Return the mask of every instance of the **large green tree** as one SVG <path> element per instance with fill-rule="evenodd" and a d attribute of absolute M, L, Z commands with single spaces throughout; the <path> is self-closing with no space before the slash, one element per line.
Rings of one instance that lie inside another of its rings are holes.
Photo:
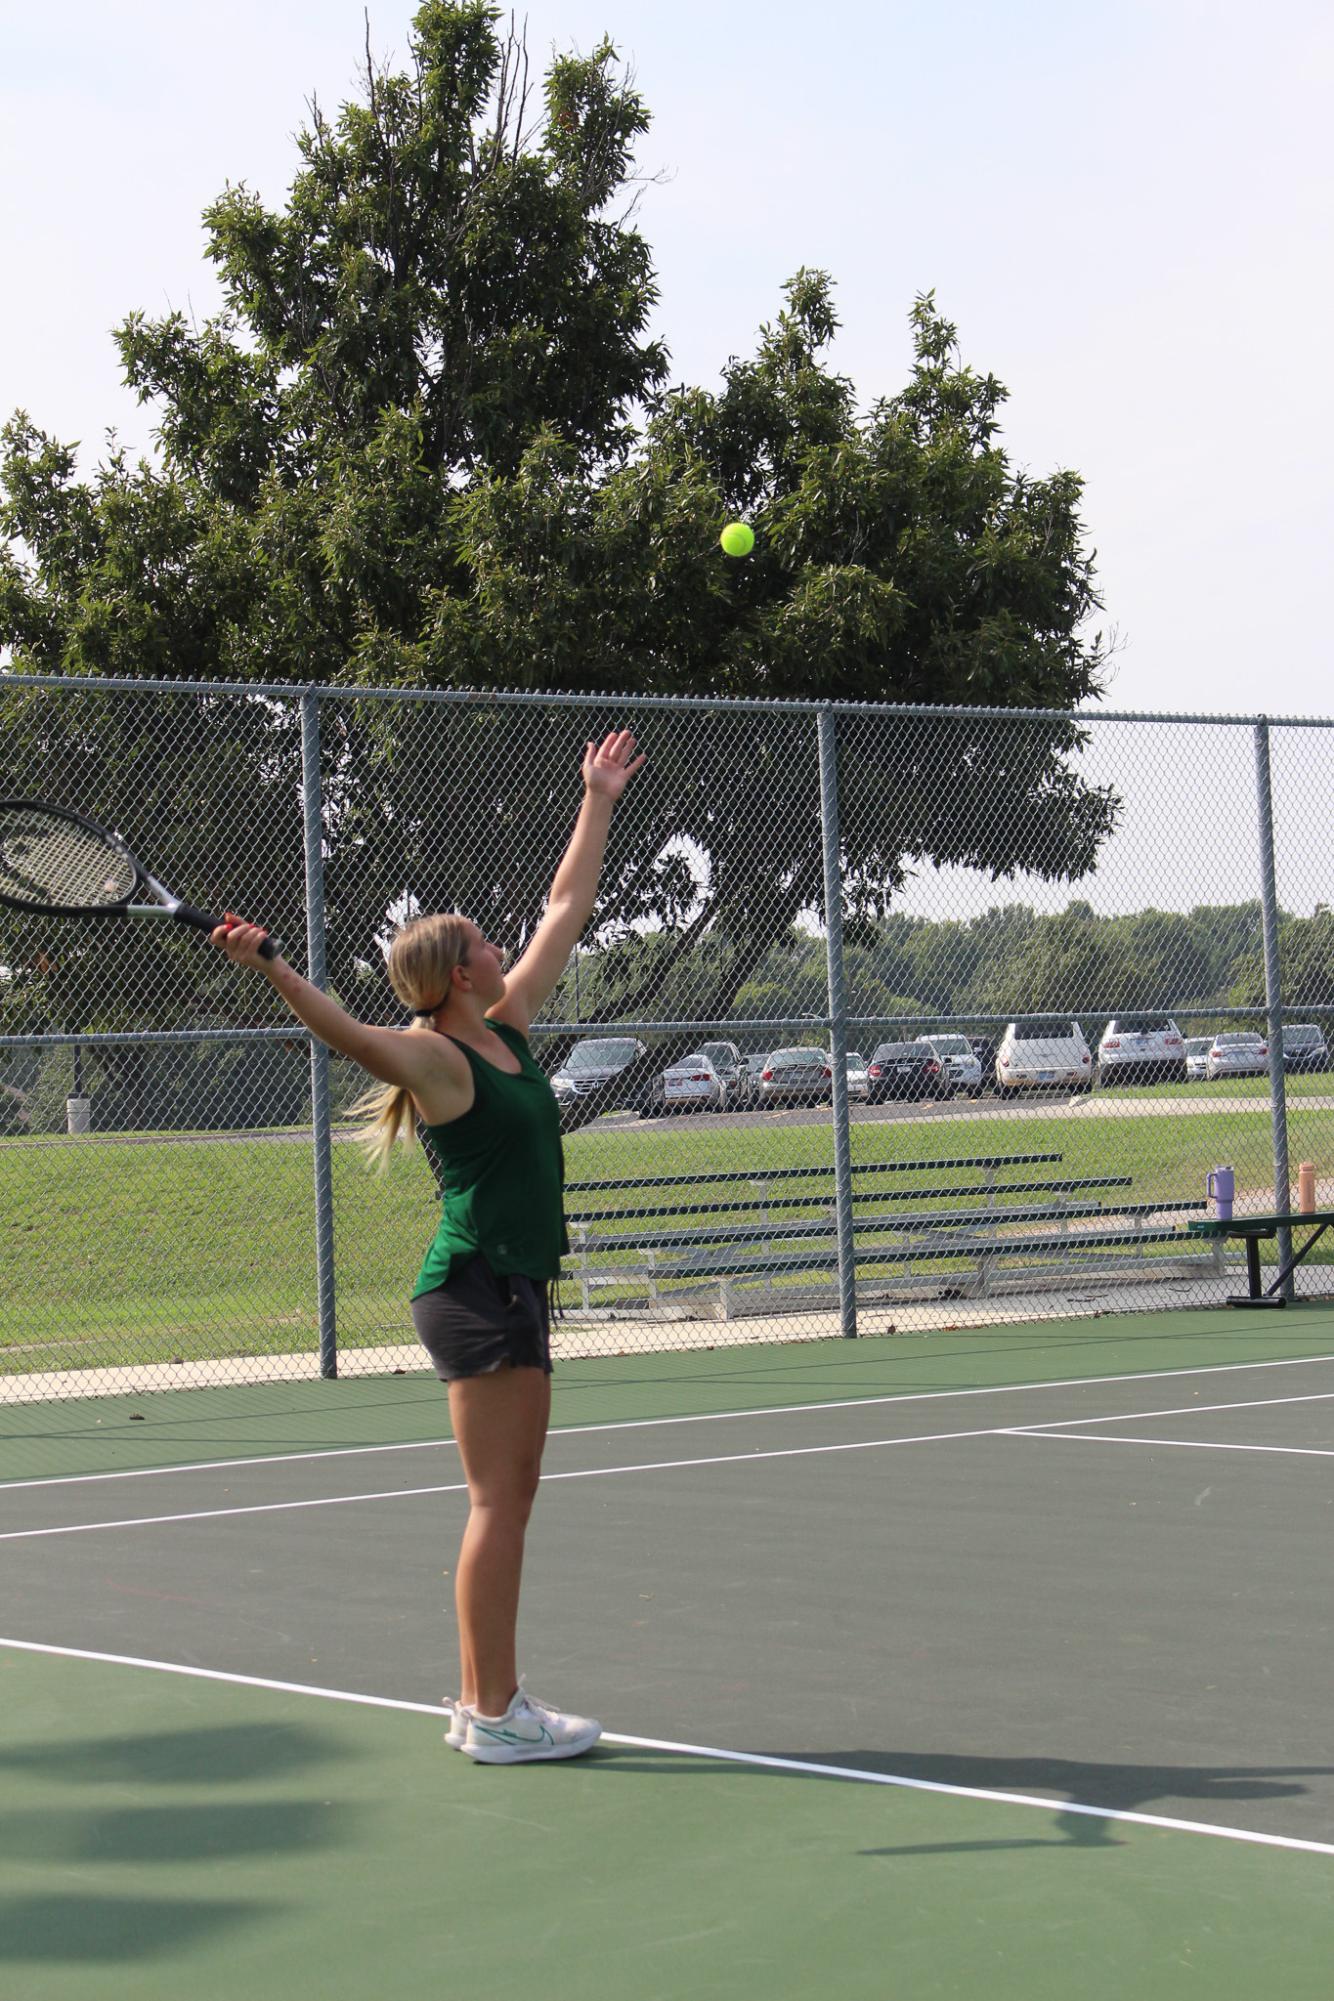
<path fill-rule="evenodd" d="M 330 121 L 317 106 L 297 140 L 302 162 L 283 211 L 274 214 L 244 185 L 229 188 L 205 213 L 208 254 L 222 279 L 223 311 L 196 330 L 181 313 L 131 317 L 116 333 L 127 382 L 157 414 L 158 467 L 114 451 L 91 484 L 78 481 L 74 455 L 19 414 L 4 432 L 5 528 L 29 550 L 26 564 L 11 554 L 0 573 L 0 630 L 21 664 L 55 671 L 299 681 L 418 679 L 426 663 L 415 642 L 436 595 L 471 597 L 473 568 L 458 536 L 458 501 L 477 471 L 512 472 L 544 428 L 561 436 L 577 464 L 601 463 L 626 449 L 628 413 L 666 377 L 665 351 L 644 333 L 657 295 L 644 238 L 606 215 L 631 170 L 631 147 L 648 122 L 641 98 L 620 79 L 611 46 L 553 61 L 535 110 L 523 51 L 497 32 L 498 9 L 475 0 L 428 0 L 414 19 L 411 68 L 398 75 L 367 66 L 363 96 Z"/>
<path fill-rule="evenodd" d="M 204 326 L 134 315 L 117 333 L 127 380 L 157 415 L 156 463 L 113 449 L 92 478 L 80 478 L 74 451 L 17 414 L 0 450 L 0 634 L 18 670 L 389 686 L 809 698 L 1066 709 L 1099 692 L 1103 645 L 1086 630 L 1097 599 L 1073 471 L 1036 479 L 1013 467 L 999 439 L 1003 385 L 961 363 L 956 331 L 926 294 L 911 309 L 916 358 L 904 389 L 864 413 L 828 358 L 837 323 L 828 276 L 801 270 L 751 358 L 730 360 L 717 392 L 667 384 L 667 355 L 649 331 L 656 294 L 649 249 L 632 221 L 635 146 L 649 117 L 609 46 L 557 59 L 530 93 L 525 54 L 480 0 L 426 0 L 401 74 L 368 66 L 362 97 L 330 119 L 313 109 L 287 205 L 273 213 L 243 186 L 227 189 L 205 216 L 224 309 Z M 325 718 L 326 839 L 335 980 L 348 982 L 396 908 L 458 904 L 516 943 L 533 923 L 569 821 L 578 717 L 476 706 L 444 718 L 353 701 Z M 809 717 L 710 710 L 645 715 L 650 772 L 614 833 L 598 935 L 657 925 L 672 934 L 614 1000 L 622 1015 L 652 1008 L 706 932 L 721 940 L 693 994 L 699 1014 L 720 1013 L 823 886 L 816 745 Z M 850 918 L 883 916 L 915 858 L 1075 879 L 1089 870 L 1117 812 L 1111 794 L 1080 777 L 1076 724 L 961 717 L 910 721 L 866 714 L 840 722 L 841 866 Z M 196 896 L 251 895 L 290 935 L 302 911 L 295 716 L 257 703 L 229 748 L 232 709 L 181 698 L 216 759 L 198 782 L 165 731 L 148 759 L 142 703 L 79 721 L 71 704 L 12 711 L 4 749 L 54 771 L 82 758 L 104 809 L 160 831 L 166 814 Z M 756 524 L 756 555 L 732 565 L 716 549 L 719 523 L 736 513 Z M 265 832 L 263 882 L 236 873 L 240 797 L 249 841 Z"/>

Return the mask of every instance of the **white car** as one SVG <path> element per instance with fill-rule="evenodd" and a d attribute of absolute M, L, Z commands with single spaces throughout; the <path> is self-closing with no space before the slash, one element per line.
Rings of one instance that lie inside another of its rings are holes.
<path fill-rule="evenodd" d="M 1256 1031 L 1223 1032 L 1214 1037 L 1206 1058 L 1206 1077 L 1211 1080 L 1227 1076 L 1266 1075 L 1269 1068 L 1267 1043 Z"/>
<path fill-rule="evenodd" d="M 727 1099 L 725 1083 L 709 1057 L 702 1050 L 689 1053 L 659 1073 L 649 1087 L 649 1108 L 652 1113 L 688 1110 L 724 1110 Z"/>
<path fill-rule="evenodd" d="M 1211 1036 L 1187 1038 L 1184 1045 L 1185 1054 L 1186 1074 L 1188 1081 L 1204 1081 L 1207 1076 L 1207 1057 L 1215 1039 Z"/>
<path fill-rule="evenodd" d="M 968 1038 L 961 1034 L 934 1034 L 916 1036 L 915 1042 L 929 1048 L 941 1063 L 956 1091 L 964 1092 L 973 1097 L 980 1097 L 982 1088 L 982 1074 L 981 1063 Z"/>
<path fill-rule="evenodd" d="M 1174 1020 L 1163 1016 L 1135 1014 L 1115 1018 L 1107 1023 L 1098 1048 L 1098 1083 L 1105 1087 L 1121 1083 L 1181 1082 L 1185 1076 L 1185 1042 Z"/>
<path fill-rule="evenodd" d="M 1007 1025 L 997 1050 L 995 1075 L 998 1097 L 1006 1098 L 1028 1089 L 1086 1092 L 1092 1089 L 1093 1061 L 1085 1038 L 1077 1022 L 1015 1020 Z"/>
<path fill-rule="evenodd" d="M 860 1052 L 848 1051 L 846 1055 L 847 1089 L 849 1101 L 868 1102 L 870 1091 L 867 1060 Z"/>

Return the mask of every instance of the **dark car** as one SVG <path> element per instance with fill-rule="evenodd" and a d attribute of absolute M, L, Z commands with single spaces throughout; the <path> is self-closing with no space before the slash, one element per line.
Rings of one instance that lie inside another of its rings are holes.
<path fill-rule="evenodd" d="M 984 1092 L 995 1089 L 995 1073 L 997 1050 L 997 1043 L 990 1038 L 979 1036 L 969 1036 L 968 1041 L 981 1066 L 982 1080 L 981 1088 Z"/>
<path fill-rule="evenodd" d="M 911 1042 L 894 1042 L 880 1045 L 873 1054 L 867 1069 L 870 1102 L 875 1103 L 894 1098 L 914 1100 L 930 1097 L 946 1101 L 953 1096 L 953 1084 L 947 1065 L 933 1053 L 929 1045 Z"/>
<path fill-rule="evenodd" d="M 574 1130 L 609 1110 L 626 1109 L 643 1112 L 648 1105 L 653 1069 L 647 1047 L 634 1036 L 586 1037 L 575 1043 L 550 1079 L 561 1113 L 562 1128 Z"/>
<path fill-rule="evenodd" d="M 1287 1024 L 1283 1031 L 1284 1070 L 1291 1073 L 1314 1072 L 1327 1072 L 1330 1066 L 1329 1052 L 1325 1036 L 1320 1027 L 1310 1024 Z"/>

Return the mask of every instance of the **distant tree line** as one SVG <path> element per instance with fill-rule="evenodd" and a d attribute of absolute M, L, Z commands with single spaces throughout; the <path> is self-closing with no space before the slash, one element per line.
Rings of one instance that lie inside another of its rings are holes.
<path fill-rule="evenodd" d="M 1186 914 L 1153 910 L 1102 918 L 1085 901 L 1073 901 L 1061 912 L 1045 916 L 1020 903 L 996 907 L 971 920 L 938 920 L 900 915 L 845 925 L 844 966 L 849 1014 L 891 1020 L 896 1016 L 978 1017 L 1068 1011 L 1075 1017 L 1112 1011 L 1172 1011 L 1200 1032 L 1212 1025 L 1211 1010 L 1265 1005 L 1262 929 L 1259 901 L 1226 906 L 1198 906 Z M 826 1013 L 824 941 L 792 926 L 737 991 L 731 1014 L 739 1022 Z M 552 999 L 551 1013 L 567 1023 L 622 1013 L 621 996 L 641 989 L 646 967 L 673 942 L 654 931 L 598 952 L 582 952 Z M 1334 1006 L 1334 914 L 1321 908 L 1312 918 L 1281 916 L 1280 945 L 1285 1003 L 1290 1008 Z M 660 995 L 661 1019 L 686 1020 L 701 1013 L 700 998 L 714 991 L 731 954 L 727 938 L 707 936 L 676 964 Z"/>

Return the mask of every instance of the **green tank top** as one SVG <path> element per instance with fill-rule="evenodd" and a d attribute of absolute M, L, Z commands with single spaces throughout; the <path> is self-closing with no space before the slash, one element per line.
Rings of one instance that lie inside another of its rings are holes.
<path fill-rule="evenodd" d="M 443 1217 L 417 1278 L 412 1298 L 446 1283 L 454 1266 L 481 1251 L 498 1275 L 519 1274 L 540 1282 L 559 1277 L 561 1257 L 569 1248 L 563 1209 L 563 1154 L 558 1107 L 546 1075 L 532 1057 L 527 1037 L 511 1026 L 497 1021 L 489 1024 L 520 1060 L 520 1074 L 509 1074 L 455 1038 L 450 1038 L 466 1055 L 474 1079 L 474 1103 L 460 1118 L 424 1129 L 438 1165 L 443 1193 Z"/>

